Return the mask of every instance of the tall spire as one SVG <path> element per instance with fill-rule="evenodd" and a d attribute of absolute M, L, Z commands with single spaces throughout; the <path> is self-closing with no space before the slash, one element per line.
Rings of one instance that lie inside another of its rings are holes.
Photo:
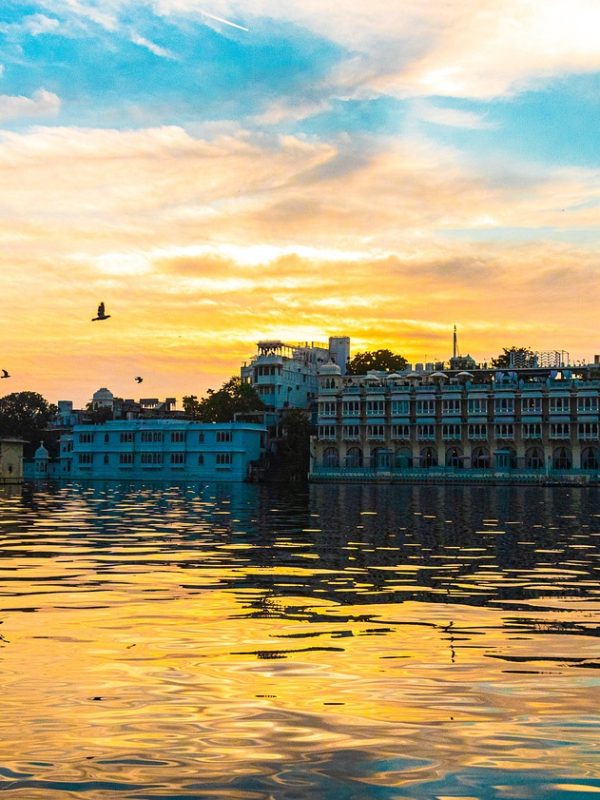
<path fill-rule="evenodd" d="M 453 332 L 453 358 L 456 358 L 458 354 L 457 330 L 457 329 L 456 325 L 454 325 Z"/>

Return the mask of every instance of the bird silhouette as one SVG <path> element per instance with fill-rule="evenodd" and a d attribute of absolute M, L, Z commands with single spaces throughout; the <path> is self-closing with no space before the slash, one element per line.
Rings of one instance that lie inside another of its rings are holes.
<path fill-rule="evenodd" d="M 0 379 L 10 378 L 11 377 L 9 373 L 8 373 L 6 369 L 2 369 L 2 374 L 0 377 Z"/>
<path fill-rule="evenodd" d="M 105 307 L 104 302 L 101 302 L 98 307 L 98 311 L 96 317 L 91 320 L 94 321 L 101 321 L 110 318 L 111 315 L 105 314 Z"/>
<path fill-rule="evenodd" d="M 137 376 L 136 375 L 135 380 L 138 384 L 142 382 L 143 380 L 143 378 L 139 376 Z"/>

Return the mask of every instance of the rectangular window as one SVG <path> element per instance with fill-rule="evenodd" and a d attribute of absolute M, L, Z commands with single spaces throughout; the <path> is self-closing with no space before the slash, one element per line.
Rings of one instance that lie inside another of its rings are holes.
<path fill-rule="evenodd" d="M 94 439 L 94 434 L 90 432 L 86 432 L 84 433 L 80 433 L 79 436 L 79 443 L 83 444 L 86 443 L 93 443 Z"/>
<path fill-rule="evenodd" d="M 496 397 L 494 400 L 494 410 L 496 414 L 514 414 L 515 408 L 515 399 L 512 397 Z"/>
<path fill-rule="evenodd" d="M 231 465 L 232 463 L 232 453 L 217 453 L 216 458 L 216 463 L 218 466 Z"/>
<path fill-rule="evenodd" d="M 119 465 L 132 465 L 134 460 L 133 453 L 119 453 Z"/>
<path fill-rule="evenodd" d="M 127 431 L 125 432 L 121 432 L 119 438 L 120 443 L 129 443 L 133 442 L 134 438 L 134 435 L 132 431 Z"/>
<path fill-rule="evenodd" d="M 392 425 L 392 438 L 398 440 L 410 440 L 410 426 L 407 424 L 402 424 L 400 425 Z"/>
<path fill-rule="evenodd" d="M 416 414 L 423 416 L 435 416 L 435 399 L 422 399 L 416 401 Z"/>
<path fill-rule="evenodd" d="M 360 438 L 360 425 L 344 425 L 343 428 L 343 439 L 351 439 L 355 440 Z"/>
<path fill-rule="evenodd" d="M 598 440 L 599 436 L 599 428 L 598 423 L 584 423 L 578 423 L 578 438 L 581 440 Z"/>
<path fill-rule="evenodd" d="M 367 400 L 366 406 L 366 410 L 367 416 L 385 416 L 385 400 Z"/>
<path fill-rule="evenodd" d="M 141 453 L 141 463 L 144 465 L 158 465 L 163 463 L 163 453 L 149 452 L 151 453 Z"/>
<path fill-rule="evenodd" d="M 342 402 L 342 412 L 343 416 L 360 416 L 360 400 L 348 400 Z"/>
<path fill-rule="evenodd" d="M 495 434 L 497 439 L 514 439 L 514 425 L 510 423 L 501 423 L 495 425 Z"/>
<path fill-rule="evenodd" d="M 319 405 L 319 416 L 324 417 L 335 417 L 337 413 L 335 401 L 320 401 L 318 405 Z"/>
<path fill-rule="evenodd" d="M 550 413 L 555 414 L 565 413 L 569 413 L 570 409 L 570 397 L 550 397 Z"/>
<path fill-rule="evenodd" d="M 583 413 L 598 413 L 598 397 L 578 397 L 577 402 L 577 408 L 578 412 Z"/>
<path fill-rule="evenodd" d="M 170 457 L 170 463 L 173 465 L 183 465 L 185 461 L 185 453 L 172 453 Z"/>
<path fill-rule="evenodd" d="M 163 433 L 159 431 L 154 431 L 153 434 L 152 441 L 155 442 L 162 442 L 163 440 Z"/>
<path fill-rule="evenodd" d="M 483 423 L 476 423 L 468 425 L 468 438 L 472 440 L 486 440 L 488 435 L 487 430 L 487 424 Z"/>
<path fill-rule="evenodd" d="M 218 443 L 231 442 L 232 440 L 232 431 L 217 431 L 216 436 L 216 440 Z"/>
<path fill-rule="evenodd" d="M 171 442 L 176 443 L 181 443 L 185 441 L 185 432 L 183 431 L 173 431 L 170 436 L 171 440 Z"/>
<path fill-rule="evenodd" d="M 417 426 L 417 439 L 422 440 L 431 440 L 435 439 L 435 426 L 432 424 L 422 424 Z"/>
<path fill-rule="evenodd" d="M 407 399 L 401 399 L 399 400 L 392 400 L 391 407 L 391 411 L 392 415 L 402 416 L 403 415 L 408 415 L 410 411 L 410 401 Z"/>
<path fill-rule="evenodd" d="M 198 437 L 199 444 L 200 443 L 204 443 L 204 432 L 200 431 Z"/>
<path fill-rule="evenodd" d="M 550 426 L 550 435 L 549 433 L 551 439 L 570 439 L 570 423 L 551 423 Z"/>
<path fill-rule="evenodd" d="M 93 453 L 78 453 L 78 463 L 81 465 L 91 465 L 93 462 Z"/>
<path fill-rule="evenodd" d="M 141 441 L 145 443 L 152 442 L 152 432 L 150 431 L 142 431 L 141 434 Z"/>
<path fill-rule="evenodd" d="M 457 398 L 443 398 L 442 401 L 442 415 L 453 416 L 460 416 L 461 410 L 461 400 Z"/>
<path fill-rule="evenodd" d="M 522 397 L 521 402 L 521 410 L 523 414 L 542 414 L 542 397 Z"/>
<path fill-rule="evenodd" d="M 488 410 L 488 403 L 487 398 L 470 398 L 468 401 L 468 414 L 487 414 Z"/>
<path fill-rule="evenodd" d="M 442 424 L 442 435 L 443 439 L 448 440 L 455 440 L 461 438 L 461 426 L 458 424 Z"/>
<path fill-rule="evenodd" d="M 367 435 L 369 439 L 383 440 L 385 437 L 385 426 L 380 424 L 373 425 L 367 425 Z"/>
<path fill-rule="evenodd" d="M 524 439 L 541 439 L 542 437 L 541 424 L 537 423 L 524 423 L 522 426 L 522 435 Z"/>
<path fill-rule="evenodd" d="M 199 454 L 198 457 L 198 465 L 203 465 L 204 463 L 204 454 Z"/>
<path fill-rule="evenodd" d="M 318 429 L 320 434 L 318 434 L 320 439 L 336 439 L 336 429 L 335 425 L 320 425 Z"/>

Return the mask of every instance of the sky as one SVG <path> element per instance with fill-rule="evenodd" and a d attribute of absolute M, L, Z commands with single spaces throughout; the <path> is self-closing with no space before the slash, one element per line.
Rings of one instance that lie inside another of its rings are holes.
<path fill-rule="evenodd" d="M 595 0 L 293 0 L 36 0 L 0 3 L 0 365 L 13 376 L 0 385 L 0 393 L 29 390 L 82 405 L 102 385 L 121 397 L 202 395 L 237 373 L 260 339 L 323 342 L 331 335 L 350 335 L 354 352 L 386 346 L 413 362 L 449 358 L 454 324 L 458 326 L 460 350 L 484 361 L 510 345 L 569 352 L 573 361 L 600 354 L 600 38 L 600 4 Z M 91 323 L 101 300 L 112 318 Z"/>

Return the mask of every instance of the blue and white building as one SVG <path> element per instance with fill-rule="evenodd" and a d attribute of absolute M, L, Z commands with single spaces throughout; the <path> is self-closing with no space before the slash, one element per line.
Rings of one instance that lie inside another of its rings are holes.
<path fill-rule="evenodd" d="M 258 342 L 256 354 L 248 364 L 244 364 L 241 369 L 241 378 L 243 382 L 250 383 L 260 396 L 267 409 L 278 411 L 287 408 L 295 408 L 306 409 L 316 398 L 318 391 L 318 372 L 320 367 L 331 360 L 339 366 L 341 374 L 345 374 L 346 366 L 350 353 L 350 337 L 330 337 L 327 345 L 311 343 L 297 344 L 287 344 L 279 340 Z"/>
<path fill-rule="evenodd" d="M 51 471 L 53 477 L 80 479 L 241 481 L 248 479 L 252 464 L 258 462 L 265 451 L 267 430 L 263 425 L 242 422 L 222 423 L 204 423 L 179 419 L 133 419 L 129 420 L 112 420 L 99 424 L 77 424 L 61 436 L 59 463 Z"/>

